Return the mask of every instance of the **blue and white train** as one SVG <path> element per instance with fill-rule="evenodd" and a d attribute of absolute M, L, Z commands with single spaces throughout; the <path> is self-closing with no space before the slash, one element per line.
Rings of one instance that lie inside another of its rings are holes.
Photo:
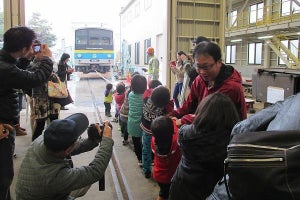
<path fill-rule="evenodd" d="M 74 53 L 75 69 L 76 71 L 86 73 L 95 72 L 95 71 L 100 73 L 106 78 L 111 77 L 112 73 L 112 67 L 114 63 L 114 49 L 113 36 L 113 32 L 114 31 L 100 28 L 82 28 L 75 30 L 75 46 Z"/>

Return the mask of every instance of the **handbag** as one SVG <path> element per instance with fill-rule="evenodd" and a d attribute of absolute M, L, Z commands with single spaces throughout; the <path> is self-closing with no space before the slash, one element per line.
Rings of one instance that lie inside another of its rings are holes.
<path fill-rule="evenodd" d="M 48 81 L 48 96 L 54 98 L 64 98 L 68 97 L 68 91 L 65 83 L 61 81 L 57 75 L 53 74 L 51 76 L 51 80 Z M 53 77 L 55 80 L 57 81 L 53 81 Z"/>
<path fill-rule="evenodd" d="M 73 103 L 73 100 L 68 90 L 68 96 L 65 98 L 53 98 L 53 102 L 56 103 L 60 104 L 61 106 L 62 107 L 63 107 L 69 104 Z"/>
<path fill-rule="evenodd" d="M 228 156 L 225 160 L 224 173 L 229 175 L 228 185 L 225 178 L 225 183 L 230 199 L 248 200 L 293 200 L 300 199 L 300 130 L 291 130 L 289 131 L 269 131 L 247 132 L 234 135 L 228 147 Z"/>

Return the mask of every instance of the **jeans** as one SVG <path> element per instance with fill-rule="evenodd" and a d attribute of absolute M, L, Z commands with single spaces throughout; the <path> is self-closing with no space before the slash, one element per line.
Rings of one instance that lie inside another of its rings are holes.
<path fill-rule="evenodd" d="M 19 112 L 21 112 L 22 108 L 23 98 L 23 93 L 18 93 L 19 106 L 18 104 L 19 108 Z"/>
<path fill-rule="evenodd" d="M 14 174 L 13 163 L 13 157 L 15 145 L 15 131 L 10 132 L 10 133 L 8 138 L 0 140 L 0 165 L 1 163 L 0 172 L 0 199 L 3 200 L 9 200 L 11 199 L 10 194 L 10 186 L 12 182 Z"/>
<path fill-rule="evenodd" d="M 143 171 L 144 173 L 151 172 L 152 156 L 151 145 L 151 141 L 152 135 L 146 134 L 143 130 L 142 143 L 142 165 Z"/>
<path fill-rule="evenodd" d="M 128 139 L 127 123 L 127 120 L 126 122 L 122 120 L 119 118 L 119 122 L 121 129 L 121 133 L 123 134 L 124 140 L 125 141 L 129 140 Z"/>
<path fill-rule="evenodd" d="M 183 83 L 181 82 L 176 82 L 174 88 L 173 93 L 173 97 L 177 110 L 180 106 L 179 105 L 178 97 L 180 94 L 182 89 Z"/>

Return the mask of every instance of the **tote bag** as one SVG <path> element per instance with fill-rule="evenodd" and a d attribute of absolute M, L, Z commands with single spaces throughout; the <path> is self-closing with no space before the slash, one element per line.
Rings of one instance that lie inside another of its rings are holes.
<path fill-rule="evenodd" d="M 58 81 L 56 82 L 55 82 L 51 80 L 48 81 L 48 96 L 52 98 L 64 98 L 68 97 L 68 91 L 65 83 L 60 81 L 59 77 L 57 75 L 53 74 L 52 73 L 52 77 L 53 77 Z"/>

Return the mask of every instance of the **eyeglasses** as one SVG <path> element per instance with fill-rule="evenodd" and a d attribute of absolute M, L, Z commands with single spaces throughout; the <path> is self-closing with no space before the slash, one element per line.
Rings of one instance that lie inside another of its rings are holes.
<path fill-rule="evenodd" d="M 213 67 L 216 63 L 215 61 L 214 63 L 207 65 L 202 66 L 198 65 L 197 66 L 198 69 L 201 70 L 205 70 L 206 71 Z"/>

